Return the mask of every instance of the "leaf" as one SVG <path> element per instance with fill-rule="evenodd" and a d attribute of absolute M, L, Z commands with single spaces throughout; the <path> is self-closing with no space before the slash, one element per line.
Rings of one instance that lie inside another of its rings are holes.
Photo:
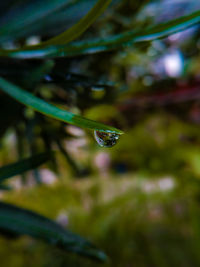
<path fill-rule="evenodd" d="M 8 3 L 9 9 L 7 10 L 0 6 L 0 13 L 3 9 L 3 11 L 0 17 L 0 43 L 16 40 L 18 38 L 24 38 L 37 35 L 38 36 L 54 36 L 58 33 L 63 32 L 77 21 L 86 14 L 89 9 L 94 5 L 97 0 L 81 0 L 83 1 L 75 0 L 28 0 L 30 1 L 24 0 L 19 1 L 15 0 L 15 3 Z"/>
<path fill-rule="evenodd" d="M 28 235 L 35 238 L 40 239 L 65 250 L 72 252 L 95 259 L 101 261 L 106 261 L 106 255 L 102 252 L 96 249 L 90 242 L 75 234 L 65 229 L 58 224 L 51 220 L 45 217 L 38 214 L 25 209 L 20 208 L 6 203 L 0 202 L 0 230 L 8 232 L 12 234 L 23 235 Z"/>
<path fill-rule="evenodd" d="M 0 190 L 5 191 L 10 191 L 14 188 L 8 185 L 0 184 Z"/>
<path fill-rule="evenodd" d="M 37 111 L 53 118 L 69 123 L 77 126 L 100 131 L 108 132 L 112 132 L 118 134 L 123 134 L 123 132 L 122 131 L 110 126 L 105 125 L 101 123 L 87 119 L 78 115 L 76 115 L 70 112 L 60 109 L 55 106 L 50 104 L 39 98 L 26 91 L 15 85 L 0 77 L 0 89 L 13 98 L 18 101 L 27 106 L 32 108 Z"/>
<path fill-rule="evenodd" d="M 168 36 L 177 32 L 182 31 L 188 28 L 200 23 L 200 10 L 199 10 L 189 15 L 184 16 L 174 20 L 168 22 L 153 26 L 144 30 L 140 30 L 136 31 L 134 30 L 115 35 L 105 39 L 86 40 L 72 43 L 67 45 L 51 46 L 44 47 L 39 49 L 32 47 L 26 49 L 6 50 L 0 50 L 0 56 L 5 56 L 21 58 L 42 58 L 63 57 L 67 57 L 87 54 L 90 53 L 94 53 L 103 52 L 126 47 L 138 42 L 151 41 Z"/>
<path fill-rule="evenodd" d="M 35 45 L 34 48 L 37 47 L 41 48 L 50 45 L 62 45 L 68 43 L 73 40 L 80 36 L 84 32 L 85 32 L 92 23 L 102 14 L 109 4 L 110 4 L 111 0 L 98 0 L 92 9 L 81 19 L 74 25 L 59 35 L 41 43 L 39 45 Z M 45 1 L 45 3 L 39 2 L 39 6 L 36 5 L 30 5 L 26 11 L 26 8 L 24 12 L 21 16 L 21 19 L 18 17 L 10 22 L 2 28 L 1 28 L 0 32 L 1 38 L 1 42 L 7 40 L 6 35 L 11 36 L 11 33 L 18 29 L 23 28 L 25 23 L 26 26 L 36 21 L 42 17 L 46 16 L 50 13 L 55 9 L 58 9 L 66 5 L 66 0 L 58 1 L 53 1 L 48 7 L 49 1 Z M 35 9 L 35 6 L 37 6 L 35 12 L 31 9 Z M 26 47 L 23 48 L 26 49 Z"/>
<path fill-rule="evenodd" d="M 53 13 L 68 6 L 73 1 L 59 0 L 45 0 L 41 1 L 34 1 L 32 2 L 28 1 L 28 3 L 18 3 L 13 6 L 10 2 L 10 11 L 6 13 L 6 15 L 1 19 L 2 21 L 0 29 L 0 41 L 3 42 L 10 40 L 11 40 L 17 35 L 18 37 L 18 32 L 22 31 L 23 33 L 24 29 L 25 29 L 29 30 L 30 26 L 45 18 L 45 17 L 52 16 L 52 12 Z"/>
<path fill-rule="evenodd" d="M 47 152 L 49 153 L 41 153 L 30 157 L 26 159 L 24 159 L 12 164 L 6 165 L 0 168 L 0 183 L 9 178 L 16 175 L 22 174 L 22 173 L 33 169 L 36 168 L 47 161 L 51 158 L 51 153 Z"/>
<path fill-rule="evenodd" d="M 66 44 L 70 42 L 78 37 L 84 32 L 88 29 L 88 28 L 104 11 L 108 6 L 110 4 L 111 0 L 98 0 L 98 1 L 95 5 L 83 18 L 78 21 L 79 22 L 61 34 L 47 41 L 40 44 L 39 43 L 39 47 L 44 47 L 47 45 L 57 45 L 62 44 L 60 45 Z"/>

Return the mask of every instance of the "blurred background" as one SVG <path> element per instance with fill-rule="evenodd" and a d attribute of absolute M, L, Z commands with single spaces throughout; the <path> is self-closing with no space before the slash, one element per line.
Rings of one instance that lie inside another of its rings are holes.
<path fill-rule="evenodd" d="M 100 147 L 95 140 L 93 132 L 85 130 L 53 120 L 20 105 L 12 100 L 12 109 L 5 115 L 6 102 L 1 94 L 1 133 L 0 165 L 8 164 L 31 153 L 41 151 L 46 147 L 55 150 L 55 157 L 53 161 L 43 165 L 38 169 L 8 180 L 7 185 L 11 190 L 0 190 L 0 199 L 35 211 L 55 220 L 65 227 L 92 241 L 109 256 L 109 261 L 101 266 L 130 267 L 166 267 L 170 266 L 193 267 L 200 266 L 200 100 L 200 25 L 172 35 L 164 39 L 140 43 L 117 51 L 53 60 L 53 70 L 34 86 L 40 93 L 43 98 L 62 106 L 67 106 L 68 110 L 122 129 L 125 133 L 112 148 Z M 116 0 L 81 38 L 106 37 L 126 30 L 139 29 L 186 15 L 200 9 L 200 2 L 195 0 L 168 0 L 146 1 Z M 100 266 L 90 260 L 58 250 L 42 242 L 27 237 L 15 238 L 6 238 L 0 235 L 0 250 L 1 266 L 11 267 L 32 266 L 50 267 L 71 266 Z M 14 40 L 4 40 L 2 47 L 11 48 L 21 45 L 37 43 L 63 31 L 67 25 L 72 25 L 85 14 L 94 5 L 95 1 L 70 1 L 69 6 L 56 11 L 54 15 L 30 26 L 28 31 L 15 31 Z M 21 86 L 29 85 L 29 71 L 45 63 L 40 60 L 20 60 L 0 58 L 0 73 Z M 0 26 L 27 7 L 31 8 L 40 1 L 8 1 L 1 4 L 1 13 Z"/>

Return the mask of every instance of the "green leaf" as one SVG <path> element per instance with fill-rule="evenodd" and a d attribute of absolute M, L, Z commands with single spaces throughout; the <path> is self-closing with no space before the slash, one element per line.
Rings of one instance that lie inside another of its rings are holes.
<path fill-rule="evenodd" d="M 77 126 L 100 131 L 109 132 L 119 134 L 123 134 L 123 132 L 122 131 L 110 126 L 105 125 L 101 123 L 87 119 L 78 115 L 76 115 L 70 112 L 60 109 L 55 106 L 50 104 L 39 98 L 26 91 L 15 85 L 0 77 L 0 89 L 13 98 L 18 101 L 27 106 L 32 108 L 37 111 L 53 118 L 69 123 Z"/>
<path fill-rule="evenodd" d="M 78 21 L 79 22 L 61 34 L 47 41 L 40 44 L 39 43 L 39 47 L 45 47 L 48 45 L 61 45 L 66 44 L 79 37 L 82 33 L 86 31 L 91 24 L 101 15 L 108 6 L 110 4 L 111 0 L 98 0 L 98 1 L 95 5 L 83 18 Z"/>
<path fill-rule="evenodd" d="M 0 184 L 0 190 L 5 191 L 10 191 L 14 188 L 9 185 Z"/>
<path fill-rule="evenodd" d="M 25 209 L 20 208 L 6 203 L 0 202 L 0 230 L 8 232 L 12 234 L 23 235 L 28 235 L 32 237 L 40 239 L 65 250 L 89 257 L 97 260 L 104 261 L 106 260 L 106 255 L 102 252 L 96 249 L 94 245 L 89 242 L 81 237 L 65 229 L 58 224 L 51 220 L 45 217 L 38 214 Z"/>
<path fill-rule="evenodd" d="M 75 42 L 67 45 L 53 46 L 49 46 L 39 49 L 32 47 L 26 49 L 10 50 L 0 50 L 0 56 L 5 56 L 21 58 L 47 58 L 56 57 L 84 55 L 84 54 L 101 52 L 108 51 L 125 47 L 130 46 L 138 42 L 151 41 L 168 36 L 177 32 L 182 31 L 188 28 L 200 23 L 200 10 L 199 10 L 189 15 L 184 16 L 174 20 L 168 22 L 153 26 L 144 30 L 130 31 L 115 35 L 105 39 L 99 39 L 88 41 L 90 40 Z"/>
<path fill-rule="evenodd" d="M 26 159 L 24 159 L 12 164 L 6 165 L 0 168 L 0 183 L 9 178 L 16 175 L 22 174 L 22 173 L 33 169 L 36 168 L 47 161 L 51 158 L 51 153 L 47 152 L 49 153 L 41 153 L 30 157 Z"/>
<path fill-rule="evenodd" d="M 0 1 L 0 43 L 6 44 L 6 42 L 13 41 L 19 39 L 24 39 L 31 36 L 43 36 L 45 33 L 45 36 L 55 36 L 59 33 L 63 32 L 74 24 L 90 10 L 95 4 L 97 0 L 40 0 L 19 0 L 21 1 L 15 0 L 7 0 L 12 2 L 8 4 L 9 8 L 1 7 L 3 1 Z M 117 0 L 114 0 L 113 3 Z M 14 5 L 13 1 L 15 1 Z"/>
<path fill-rule="evenodd" d="M 101 15 L 108 6 L 112 0 L 98 0 L 92 9 L 81 19 L 74 25 L 59 35 L 39 44 L 34 46 L 34 50 L 36 47 L 40 48 L 45 47 L 48 45 L 62 45 L 70 42 L 78 37 L 87 30 L 90 25 Z M 46 3 L 39 2 L 39 6 L 34 12 L 33 8 L 35 9 L 34 5 L 29 6 L 27 10 L 21 15 L 21 20 L 19 17 L 5 25 L 0 31 L 1 37 L 0 41 L 5 41 L 6 36 L 6 35 L 10 36 L 12 32 L 13 32 L 17 29 L 23 28 L 25 24 L 26 26 L 43 17 L 49 15 L 54 9 L 58 9 L 66 5 L 66 0 L 64 2 L 63 0 L 58 2 L 54 1 L 48 6 L 49 1 L 45 2 Z M 3 39 L 4 35 L 5 38 Z M 26 47 L 23 48 L 26 49 Z"/>
<path fill-rule="evenodd" d="M 24 29 L 26 29 L 30 31 L 30 26 L 36 24 L 40 21 L 49 16 L 52 16 L 52 14 L 61 9 L 65 8 L 75 1 L 71 0 L 72 1 L 61 0 L 43 0 L 41 1 L 34 1 L 32 2 L 28 1 L 28 3 L 18 3 L 17 6 L 10 7 L 11 11 L 7 14 L 7 12 L 5 16 L 3 25 L 1 25 L 0 30 L 0 41 L 3 42 L 10 40 L 12 40 L 17 35 L 18 37 L 18 32 L 22 31 L 23 33 Z"/>

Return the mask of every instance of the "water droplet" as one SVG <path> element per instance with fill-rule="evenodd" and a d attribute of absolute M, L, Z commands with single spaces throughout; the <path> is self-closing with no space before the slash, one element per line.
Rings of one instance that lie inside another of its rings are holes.
<path fill-rule="evenodd" d="M 108 132 L 94 131 L 95 140 L 96 140 L 98 144 L 102 147 L 112 147 L 116 144 L 118 140 L 120 135 L 115 133 Z"/>

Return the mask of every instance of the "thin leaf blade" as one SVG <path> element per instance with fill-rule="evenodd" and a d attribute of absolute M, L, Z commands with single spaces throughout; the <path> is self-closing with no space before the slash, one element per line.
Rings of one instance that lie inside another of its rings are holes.
<path fill-rule="evenodd" d="M 19 33 L 19 32 L 23 32 L 25 28 L 30 30 L 31 25 L 37 24 L 39 21 L 44 20 L 45 17 L 52 16 L 52 14 L 61 9 L 65 8 L 70 5 L 73 1 L 59 0 L 44 0 L 42 1 L 36 1 L 25 3 L 22 2 L 22 4 L 18 3 L 18 5 L 10 8 L 10 12 L 6 13 L 3 20 L 2 24 L 0 28 L 0 41 L 3 42 L 11 40 L 20 34 Z"/>
<path fill-rule="evenodd" d="M 0 230 L 3 231 L 10 232 L 11 234 L 24 235 L 28 235 L 35 238 L 42 240 L 52 245 L 56 246 L 65 250 L 71 252 L 75 253 L 98 260 L 103 262 L 107 259 L 106 255 L 101 251 L 100 251 L 92 244 L 88 241 L 81 237 L 65 229 L 58 224 L 51 220 L 43 216 L 25 209 L 20 208 L 16 206 L 2 202 L 0 202 Z"/>
<path fill-rule="evenodd" d="M 111 2 L 113 0 L 98 0 L 92 9 L 82 18 L 74 25 L 62 33 L 52 38 L 37 45 L 35 45 L 33 49 L 37 48 L 41 48 L 45 47 L 49 45 L 63 45 L 68 43 L 79 37 L 83 33 L 87 30 L 94 21 L 101 15 Z M 5 41 L 10 36 L 12 32 L 15 32 L 15 29 L 20 29 L 20 27 L 24 27 L 24 24 L 28 26 L 29 24 L 33 23 L 42 17 L 44 17 L 52 13 L 54 10 L 59 9 L 63 6 L 63 7 L 67 5 L 66 1 L 60 0 L 59 2 L 55 1 L 51 1 L 49 7 L 48 4 L 48 0 L 46 4 L 41 2 L 35 11 L 35 12 L 31 9 L 35 8 L 34 5 L 28 8 L 28 10 L 25 9 L 24 15 L 23 13 L 21 19 L 18 18 L 10 22 L 2 28 L 0 29 L 1 41 Z M 28 48 L 25 45 L 24 49 Z M 46 5 L 48 8 L 45 8 Z M 34 15 L 33 17 L 32 12 Z"/>
<path fill-rule="evenodd" d="M 40 44 L 39 47 L 44 47 L 47 45 L 56 45 L 60 44 L 61 45 L 66 44 L 70 42 L 79 37 L 82 33 L 86 31 L 89 27 L 104 11 L 108 6 L 110 4 L 111 0 L 98 0 L 97 2 L 91 10 L 81 19 L 73 26 L 61 34 L 47 41 Z"/>
<path fill-rule="evenodd" d="M 51 158 L 51 153 L 47 152 L 49 153 L 41 153 L 30 157 L 19 161 L 15 163 L 6 165 L 0 168 L 0 183 L 13 176 L 18 175 L 30 170 L 34 169 L 38 167 L 47 161 Z"/>
<path fill-rule="evenodd" d="M 48 58 L 63 57 L 67 57 L 103 52 L 109 51 L 126 47 L 133 45 L 135 43 L 147 41 L 151 41 L 165 37 L 175 33 L 186 29 L 200 23 L 200 10 L 199 10 L 189 15 L 180 17 L 180 18 L 161 24 L 153 26 L 144 30 L 140 30 L 136 31 L 134 30 L 126 32 L 109 37 L 105 39 L 87 40 L 76 42 L 66 45 L 52 46 L 48 46 L 41 48 L 34 47 L 30 47 L 25 49 L 7 50 L 0 50 L 0 56 L 5 56 L 21 58 Z"/>
<path fill-rule="evenodd" d="M 74 114 L 65 110 L 60 109 L 53 105 L 52 105 L 37 97 L 28 92 L 0 77 L 0 89 L 13 98 L 23 104 L 37 111 L 55 119 L 63 121 L 72 124 L 76 126 L 90 129 L 94 130 L 107 132 L 119 134 L 119 135 L 124 133 L 120 130 L 110 126 L 91 120 L 85 118 L 81 116 L 77 115 Z"/>

